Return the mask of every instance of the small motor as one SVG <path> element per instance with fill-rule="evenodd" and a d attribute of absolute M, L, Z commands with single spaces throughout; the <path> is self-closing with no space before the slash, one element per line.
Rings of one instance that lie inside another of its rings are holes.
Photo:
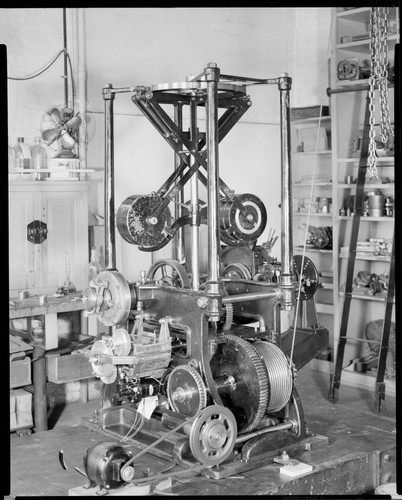
<path fill-rule="evenodd" d="M 118 487 L 131 480 L 134 476 L 134 467 L 130 465 L 124 469 L 124 473 L 121 475 L 121 470 L 126 463 L 132 458 L 132 452 L 117 443 L 111 442 L 102 442 L 86 450 L 83 460 L 86 473 L 90 482 L 88 488 L 98 485 L 101 491 Z"/>

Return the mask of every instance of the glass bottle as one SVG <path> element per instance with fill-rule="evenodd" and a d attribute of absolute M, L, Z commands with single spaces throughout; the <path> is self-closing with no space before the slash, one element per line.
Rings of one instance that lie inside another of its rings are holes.
<path fill-rule="evenodd" d="M 10 146 L 8 146 L 8 173 L 10 174 L 14 173 L 15 165 L 15 154 L 14 149 Z"/>
<path fill-rule="evenodd" d="M 90 261 L 87 266 L 88 280 L 88 282 L 95 279 L 98 274 L 99 274 L 101 270 L 101 266 L 98 260 L 96 248 L 92 246 Z"/>
<path fill-rule="evenodd" d="M 15 158 L 15 165 L 17 169 L 30 169 L 30 152 L 29 147 L 24 141 L 24 137 L 17 137 L 17 144 L 14 148 Z"/>
<path fill-rule="evenodd" d="M 34 145 L 30 149 L 31 154 L 30 167 L 32 169 L 42 169 L 47 168 L 47 154 L 45 149 L 41 145 L 41 137 L 34 137 Z M 41 180 L 45 178 L 48 174 L 40 172 L 34 174 L 35 180 Z"/>

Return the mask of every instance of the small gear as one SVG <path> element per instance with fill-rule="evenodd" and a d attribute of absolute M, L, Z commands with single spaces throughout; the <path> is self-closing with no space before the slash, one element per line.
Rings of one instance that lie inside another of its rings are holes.
<path fill-rule="evenodd" d="M 194 416 L 207 405 L 207 390 L 200 374 L 195 368 L 189 365 L 179 365 L 172 370 L 169 376 L 167 384 L 167 394 L 169 402 L 173 410 L 187 416 Z"/>
<path fill-rule="evenodd" d="M 163 284 L 180 288 L 184 288 L 188 289 L 191 288 L 191 285 L 189 277 L 183 265 L 182 265 L 177 261 L 173 259 L 165 259 L 155 262 L 149 269 L 147 275 L 147 279 L 152 280 L 157 279 L 161 280 Z M 167 268 L 172 268 L 171 274 L 168 273 Z M 160 277 L 158 279 L 158 272 L 160 273 Z"/>
<path fill-rule="evenodd" d="M 233 303 L 226 303 L 226 316 L 225 323 L 223 326 L 223 331 L 228 331 L 231 329 L 233 321 L 234 313 Z"/>

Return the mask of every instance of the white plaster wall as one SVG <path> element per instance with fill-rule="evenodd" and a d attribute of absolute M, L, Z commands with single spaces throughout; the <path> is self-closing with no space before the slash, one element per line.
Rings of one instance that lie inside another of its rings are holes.
<path fill-rule="evenodd" d="M 295 33 L 293 39 L 293 45 L 290 51 L 290 65 L 292 69 L 293 85 L 292 99 L 294 107 L 298 107 L 318 105 L 328 105 L 330 101 L 325 91 L 329 85 L 329 69 L 331 30 L 331 7 L 322 8 L 295 8 Z"/>

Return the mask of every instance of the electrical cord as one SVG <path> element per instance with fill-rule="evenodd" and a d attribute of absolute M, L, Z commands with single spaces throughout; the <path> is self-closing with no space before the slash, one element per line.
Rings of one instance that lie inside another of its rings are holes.
<path fill-rule="evenodd" d="M 65 51 L 62 49 L 43 67 L 36 72 L 25 76 L 23 77 L 12 77 L 8 76 L 7 79 L 11 80 L 22 81 L 31 79 L 35 78 L 39 76 L 49 69 Z"/>
<path fill-rule="evenodd" d="M 53 65 L 58 59 L 62 54 L 65 54 L 69 64 L 70 73 L 71 89 L 72 98 L 71 100 L 72 104 L 72 108 L 75 109 L 75 86 L 74 82 L 72 64 L 70 56 L 66 49 L 62 49 L 47 63 L 41 68 L 35 72 L 25 76 L 21 77 L 14 77 L 8 76 L 6 79 L 16 81 L 25 81 L 30 80 L 36 78 L 44 73 L 53 66 Z"/>

